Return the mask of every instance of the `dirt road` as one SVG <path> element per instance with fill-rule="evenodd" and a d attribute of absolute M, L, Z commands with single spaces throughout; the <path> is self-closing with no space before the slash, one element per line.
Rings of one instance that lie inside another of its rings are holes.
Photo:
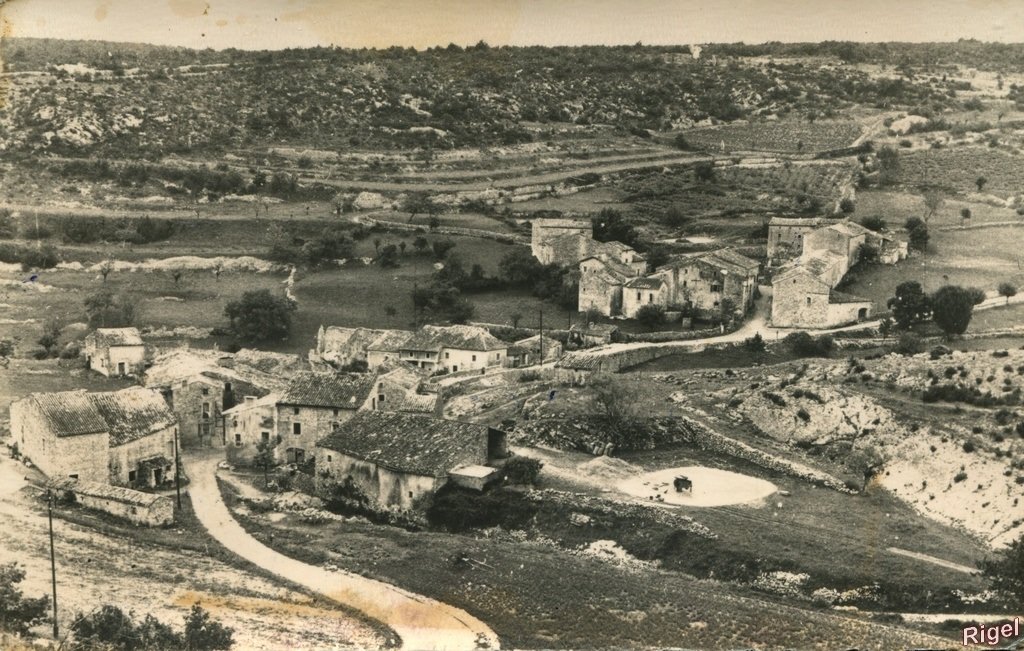
<path fill-rule="evenodd" d="M 264 569 L 337 602 L 353 608 L 393 629 L 401 637 L 403 648 L 421 650 L 435 649 L 454 650 L 499 647 L 498 637 L 490 628 L 464 611 L 388 584 L 345 572 L 328 570 L 301 562 L 270 549 L 248 534 L 234 518 L 222 498 L 216 480 L 216 466 L 219 456 L 187 458 L 191 481 L 189 492 L 197 518 L 212 536 L 232 552 Z"/>

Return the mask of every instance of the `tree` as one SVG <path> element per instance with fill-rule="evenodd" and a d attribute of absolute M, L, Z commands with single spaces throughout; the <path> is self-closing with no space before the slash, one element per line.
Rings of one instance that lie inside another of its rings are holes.
<path fill-rule="evenodd" d="M 92 327 L 124 327 L 131 326 L 134 321 L 136 309 L 134 303 L 124 296 L 116 296 L 110 291 L 106 289 L 101 290 L 87 297 L 84 302 L 88 324 Z"/>
<path fill-rule="evenodd" d="M 403 240 L 399 242 L 398 246 L 400 253 L 404 256 L 407 247 L 407 243 Z"/>
<path fill-rule="evenodd" d="M 930 236 L 927 225 L 924 221 L 919 218 L 913 217 L 905 221 L 905 227 L 908 233 L 909 247 L 912 249 L 923 252 L 927 251 Z"/>
<path fill-rule="evenodd" d="M 979 193 L 983 190 L 983 188 L 987 183 L 987 178 L 983 175 L 977 177 L 975 181 L 976 186 Z"/>
<path fill-rule="evenodd" d="M 429 245 L 429 241 L 425 237 L 421 236 L 417 236 L 413 241 L 413 245 L 417 252 L 421 254 L 427 249 Z"/>
<path fill-rule="evenodd" d="M 971 219 L 972 215 L 971 210 L 965 207 L 960 210 L 961 222 L 962 229 L 965 225 L 967 220 Z"/>
<path fill-rule="evenodd" d="M 853 471 L 862 475 L 863 479 L 861 492 L 865 491 L 870 481 L 881 469 L 884 461 L 880 453 L 873 447 L 868 447 L 861 449 L 852 451 L 844 461 L 846 466 Z"/>
<path fill-rule="evenodd" d="M 185 621 L 184 638 L 184 647 L 189 651 L 217 651 L 230 649 L 233 644 L 233 630 L 210 618 L 210 614 L 195 603 Z"/>
<path fill-rule="evenodd" d="M 852 214 L 855 210 L 855 203 L 852 199 L 848 198 L 843 198 L 839 204 L 840 211 L 844 214 Z"/>
<path fill-rule="evenodd" d="M 183 269 L 175 269 L 170 273 L 173 279 L 176 287 L 178 285 L 183 275 Z"/>
<path fill-rule="evenodd" d="M 750 352 L 757 353 L 762 353 L 766 351 L 766 343 L 760 333 L 755 333 L 754 335 L 744 340 L 743 345 L 744 349 Z"/>
<path fill-rule="evenodd" d="M 540 461 L 533 458 L 516 455 L 509 459 L 503 467 L 504 475 L 505 480 L 511 484 L 526 485 L 531 485 L 535 484 L 538 477 L 544 464 Z"/>
<path fill-rule="evenodd" d="M 437 240 L 433 242 L 432 247 L 435 259 L 439 260 L 443 260 L 456 245 L 452 240 L 447 239 L 445 240 Z"/>
<path fill-rule="evenodd" d="M 26 635 L 30 629 L 46 619 L 49 605 L 49 598 L 45 596 L 37 598 L 26 598 L 18 586 L 25 578 L 25 571 L 15 563 L 11 562 L 0 566 L 0 630 L 10 631 L 19 635 Z"/>
<path fill-rule="evenodd" d="M 885 146 L 878 151 L 877 156 L 879 167 L 879 183 L 882 185 L 891 185 L 896 182 L 900 169 L 899 154 L 895 149 L 889 146 Z"/>
<path fill-rule="evenodd" d="M 517 248 L 502 257 L 498 265 L 498 274 L 512 286 L 527 286 L 535 284 L 544 275 L 544 267 L 526 248 Z"/>
<path fill-rule="evenodd" d="M 1024 534 L 1015 540 L 994 559 L 987 559 L 980 563 L 980 568 L 985 577 L 989 579 L 993 589 L 1007 596 L 1011 602 L 1011 608 L 1017 610 L 1024 606 Z"/>
<path fill-rule="evenodd" d="M 716 177 L 715 167 L 713 161 L 699 161 L 694 167 L 694 178 L 701 183 L 708 183 L 714 181 Z"/>
<path fill-rule="evenodd" d="M 4 368 L 8 368 L 10 358 L 13 357 L 15 350 L 13 341 L 9 339 L 0 339 L 0 367 Z"/>
<path fill-rule="evenodd" d="M 923 352 L 924 346 L 920 336 L 912 332 L 905 332 L 900 335 L 895 348 L 895 352 L 907 356 L 915 355 Z"/>
<path fill-rule="evenodd" d="M 45 321 L 43 327 L 43 332 L 37 343 L 44 348 L 49 356 L 55 356 L 61 333 L 63 328 L 59 321 L 51 318 Z"/>
<path fill-rule="evenodd" d="M 912 325 L 927 320 L 931 315 L 930 299 L 925 293 L 920 283 L 916 281 L 905 281 L 896 287 L 894 298 L 890 298 L 887 304 L 892 313 L 897 326 L 901 329 L 907 329 Z"/>
<path fill-rule="evenodd" d="M 931 298 L 931 305 L 933 320 L 947 335 L 959 335 L 965 332 L 972 316 L 975 299 L 969 290 L 959 286 L 947 285 L 936 291 Z"/>
<path fill-rule="evenodd" d="M 884 338 L 886 338 L 892 333 L 895 323 L 892 318 L 887 316 L 879 322 L 878 333 Z"/>
<path fill-rule="evenodd" d="M 380 238 L 374 238 L 373 242 L 375 249 L 375 254 L 379 255 L 380 249 L 382 242 Z"/>
<path fill-rule="evenodd" d="M 379 254 L 378 259 L 380 265 L 384 268 L 393 268 L 399 266 L 398 259 L 398 248 L 393 244 L 387 244 Z"/>
<path fill-rule="evenodd" d="M 635 318 L 639 323 L 651 331 L 664 324 L 665 320 L 665 310 L 663 306 L 656 304 L 645 304 L 637 310 Z"/>
<path fill-rule="evenodd" d="M 1006 304 L 1008 304 L 1009 298 L 1015 296 L 1017 293 L 1017 286 L 1009 282 L 1003 282 L 998 285 L 998 293 L 1006 298 Z"/>
<path fill-rule="evenodd" d="M 726 297 L 720 301 L 720 312 L 723 323 L 730 324 L 738 317 L 742 315 L 739 314 L 739 309 L 735 301 L 732 298 Z"/>
<path fill-rule="evenodd" d="M 625 219 L 620 211 L 609 208 L 605 208 L 592 218 L 593 234 L 594 239 L 601 242 L 617 241 L 635 248 L 639 239 L 639 235 L 635 227 Z"/>
<path fill-rule="evenodd" d="M 424 192 L 411 192 L 406 195 L 401 204 L 401 211 L 410 213 L 408 221 L 410 224 L 418 214 L 425 213 L 432 215 L 438 211 L 438 205 Z"/>
<path fill-rule="evenodd" d="M 513 311 L 509 316 L 512 323 L 512 328 L 517 329 L 520 321 L 523 315 L 520 311 Z"/>
<path fill-rule="evenodd" d="M 286 297 L 273 296 L 268 289 L 246 291 L 239 300 L 228 303 L 224 312 L 230 322 L 229 328 L 234 337 L 241 342 L 279 341 L 287 336 L 291 326 L 292 314 L 296 309 L 295 303 Z"/>
<path fill-rule="evenodd" d="M 925 192 L 923 196 L 925 208 L 924 221 L 927 224 L 931 217 L 935 215 L 944 203 L 944 200 L 941 194 L 933 190 Z"/>
<path fill-rule="evenodd" d="M 875 215 L 865 217 L 860 221 L 861 225 L 868 229 L 876 232 L 880 232 L 885 230 L 887 224 L 885 219 L 880 216 Z"/>
<path fill-rule="evenodd" d="M 256 453 L 253 459 L 254 466 L 262 470 L 264 475 L 264 485 L 266 489 L 269 482 L 268 475 L 270 470 L 275 464 L 274 448 L 276 447 L 276 443 L 271 440 L 261 440 L 256 447 Z"/>
<path fill-rule="evenodd" d="M 440 225 L 440 221 L 439 218 L 432 214 L 428 220 L 428 227 L 430 231 L 436 231 Z"/>
<path fill-rule="evenodd" d="M 113 261 L 108 259 L 101 263 L 99 268 L 99 272 L 102 277 L 103 284 L 105 283 L 109 274 L 113 271 L 114 267 Z"/>

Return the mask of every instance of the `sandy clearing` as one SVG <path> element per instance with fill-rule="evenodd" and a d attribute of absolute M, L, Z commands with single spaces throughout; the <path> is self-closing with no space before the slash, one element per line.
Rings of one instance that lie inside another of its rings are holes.
<path fill-rule="evenodd" d="M 658 499 L 667 504 L 698 507 L 710 507 L 753 503 L 762 500 L 777 491 L 776 486 L 768 481 L 728 471 L 697 466 L 685 466 L 647 473 L 621 482 L 616 486 L 621 492 L 647 499 Z M 689 478 L 693 484 L 692 492 L 676 492 L 673 487 L 673 478 L 681 475 Z"/>

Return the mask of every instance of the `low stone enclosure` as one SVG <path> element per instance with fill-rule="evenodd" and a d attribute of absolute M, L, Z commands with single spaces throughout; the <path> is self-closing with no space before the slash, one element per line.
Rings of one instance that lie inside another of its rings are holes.
<path fill-rule="evenodd" d="M 102 511 L 123 518 L 136 524 L 147 526 L 164 526 L 174 522 L 174 505 L 171 497 L 142 492 L 122 487 L 71 479 L 53 482 L 49 486 L 62 498 L 71 499 L 86 508 Z"/>

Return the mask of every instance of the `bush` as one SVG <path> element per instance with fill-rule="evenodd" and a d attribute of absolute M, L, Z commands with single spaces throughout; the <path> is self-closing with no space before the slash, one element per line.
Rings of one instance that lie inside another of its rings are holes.
<path fill-rule="evenodd" d="M 745 339 L 742 346 L 748 351 L 756 353 L 760 353 L 766 351 L 766 345 L 764 340 L 760 333 L 756 333 L 752 337 Z"/>
<path fill-rule="evenodd" d="M 788 334 L 783 340 L 793 354 L 803 357 L 828 357 L 834 349 L 835 341 L 830 335 L 822 335 L 816 338 L 805 332 L 801 331 Z"/>
<path fill-rule="evenodd" d="M 898 353 L 907 356 L 919 354 L 924 351 L 924 345 L 919 336 L 913 333 L 908 332 L 901 334 L 894 351 Z"/>
<path fill-rule="evenodd" d="M 217 651 L 230 649 L 233 645 L 233 630 L 210 618 L 209 614 L 196 603 L 186 617 L 183 633 L 179 633 L 148 614 L 139 624 L 133 620 L 132 613 L 125 613 L 118 607 L 105 605 L 87 615 L 78 616 L 72 626 L 76 641 L 85 648 L 100 648 L 110 651 L 134 651 L 138 649 L 151 649 L 155 651 L 170 651 L 180 649 L 191 651 Z"/>
<path fill-rule="evenodd" d="M 507 482 L 514 484 L 535 484 L 538 477 L 543 466 L 542 462 L 536 459 L 520 456 L 514 456 L 505 463 L 504 470 L 504 477 Z"/>
<path fill-rule="evenodd" d="M 0 629 L 22 635 L 26 635 L 31 628 L 46 620 L 49 598 L 45 596 L 38 598 L 26 598 L 17 586 L 25 579 L 25 571 L 14 562 L 0 565 Z M 12 457 L 17 451 L 12 447 Z"/>
<path fill-rule="evenodd" d="M 51 245 L 45 245 L 39 248 L 33 247 L 23 248 L 20 261 L 23 271 L 29 271 L 35 269 L 49 269 L 55 267 L 59 261 L 59 256 L 56 248 Z"/>
<path fill-rule="evenodd" d="M 296 309 L 296 304 L 286 297 L 273 296 L 268 289 L 245 292 L 239 300 L 233 301 L 226 306 L 224 312 L 230 322 L 230 330 L 235 338 L 243 342 L 257 342 L 284 339 L 290 331 L 292 314 Z"/>
<path fill-rule="evenodd" d="M 498 526 L 508 529 L 519 529 L 525 527 L 537 512 L 537 506 L 515 492 L 500 490 L 493 490 L 487 493 L 479 494 L 453 487 L 440 490 L 427 512 L 428 521 L 432 524 L 453 532 L 459 532 L 474 528 L 488 528 Z"/>

